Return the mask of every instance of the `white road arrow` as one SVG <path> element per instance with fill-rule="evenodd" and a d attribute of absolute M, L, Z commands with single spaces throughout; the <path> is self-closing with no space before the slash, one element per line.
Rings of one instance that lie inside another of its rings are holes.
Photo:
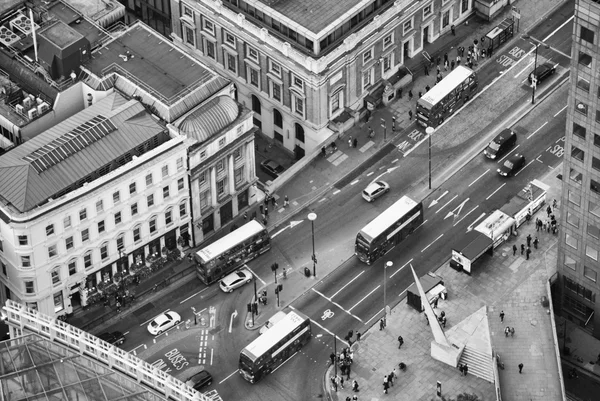
<path fill-rule="evenodd" d="M 475 221 L 468 226 L 467 231 L 468 232 L 470 232 L 474 227 L 476 223 L 486 215 L 486 213 L 482 213 Z"/>
<path fill-rule="evenodd" d="M 304 221 L 305 220 L 302 220 L 298 221 L 291 221 L 289 225 L 284 227 L 280 230 L 270 236 L 273 238 L 280 234 L 284 231 L 288 229 L 288 228 L 292 228 L 298 225 Z"/>
<path fill-rule="evenodd" d="M 467 198 L 459 205 L 454 209 L 448 213 L 444 219 L 444 220 L 452 216 L 458 217 L 459 216 L 462 209 L 466 203 L 469 199 L 470 198 Z"/>
<path fill-rule="evenodd" d="M 445 191 L 440 197 L 432 201 L 432 202 L 429 207 L 430 208 L 437 204 L 443 197 L 449 193 L 449 191 Z"/>
<path fill-rule="evenodd" d="M 380 178 L 386 174 L 393 172 L 394 170 L 398 168 L 397 165 L 396 167 L 392 167 L 387 169 L 384 173 L 381 174 L 372 181 L 373 182 L 377 181 Z"/>
<path fill-rule="evenodd" d="M 229 332 L 230 333 L 232 333 L 232 327 L 234 318 L 237 317 L 238 313 L 236 309 L 232 314 L 230 319 Z"/>

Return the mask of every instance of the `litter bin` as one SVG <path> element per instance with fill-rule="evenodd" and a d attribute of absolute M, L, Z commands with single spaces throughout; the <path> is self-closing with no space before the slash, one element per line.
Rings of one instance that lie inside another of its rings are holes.
<path fill-rule="evenodd" d="M 310 267 L 304 267 L 304 273 L 306 277 L 310 277 L 311 276 L 311 272 L 309 268 Z"/>

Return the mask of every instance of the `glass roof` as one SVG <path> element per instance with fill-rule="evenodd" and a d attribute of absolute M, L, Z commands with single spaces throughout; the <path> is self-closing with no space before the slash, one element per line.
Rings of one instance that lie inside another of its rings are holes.
<path fill-rule="evenodd" d="M 126 375 L 110 369 L 101 363 L 36 334 L 30 334 L 0 343 L 0 382 L 1 390 L 7 400 L 15 401 L 26 400 L 38 401 L 71 400 L 83 401 L 124 400 L 146 400 L 153 401 L 166 400 L 166 397 L 154 392 Z"/>

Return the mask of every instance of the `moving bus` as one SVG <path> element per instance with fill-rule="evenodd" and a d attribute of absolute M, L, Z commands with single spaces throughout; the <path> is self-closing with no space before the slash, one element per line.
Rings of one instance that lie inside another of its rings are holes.
<path fill-rule="evenodd" d="M 369 265 L 382 256 L 403 240 L 417 228 L 423 221 L 423 206 L 421 202 L 416 202 L 405 195 L 368 224 L 357 234 L 355 246 L 355 253 L 360 260 Z"/>
<path fill-rule="evenodd" d="M 197 275 L 199 279 L 208 285 L 213 283 L 271 248 L 271 238 L 266 228 L 258 221 L 252 220 L 229 234 L 197 252 L 194 257 L 197 268 Z"/>
<path fill-rule="evenodd" d="M 306 316 L 297 311 L 292 310 L 280 321 L 251 343 L 240 352 L 239 371 L 243 378 L 251 383 L 255 383 L 267 374 L 271 373 L 290 358 L 310 340 L 311 336 L 311 326 L 310 319 Z"/>
<path fill-rule="evenodd" d="M 420 98 L 417 102 L 417 108 L 416 112 L 417 122 L 424 127 L 436 127 L 442 124 L 446 118 L 450 116 L 464 104 L 469 101 L 477 91 L 478 84 L 477 77 L 474 71 L 467 67 L 459 65 L 444 78 Z"/>

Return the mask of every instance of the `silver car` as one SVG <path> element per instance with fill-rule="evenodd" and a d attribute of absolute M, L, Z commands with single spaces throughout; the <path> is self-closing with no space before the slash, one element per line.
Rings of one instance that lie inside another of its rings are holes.
<path fill-rule="evenodd" d="M 369 202 L 372 202 L 379 197 L 388 192 L 390 188 L 389 184 L 383 181 L 374 181 L 365 188 L 362 193 L 362 197 Z"/>
<path fill-rule="evenodd" d="M 252 273 L 246 268 L 243 268 L 228 275 L 221 280 L 219 284 L 221 289 L 225 292 L 229 293 L 233 291 L 233 290 L 251 282 L 253 277 Z"/>

